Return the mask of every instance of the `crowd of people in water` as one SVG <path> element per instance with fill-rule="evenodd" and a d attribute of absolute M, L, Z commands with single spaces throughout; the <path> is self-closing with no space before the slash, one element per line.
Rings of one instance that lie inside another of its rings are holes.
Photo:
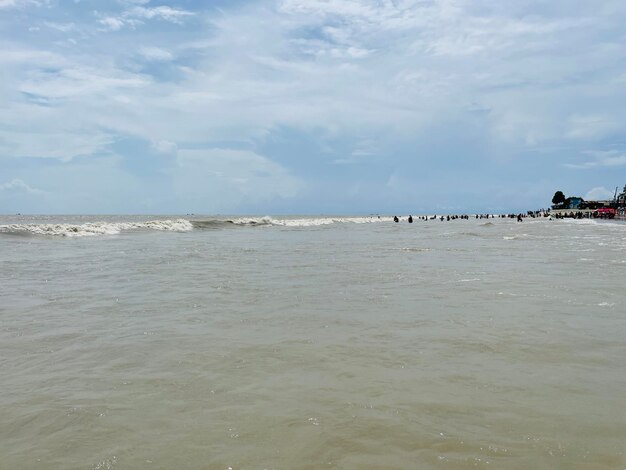
<path fill-rule="evenodd" d="M 461 220 L 469 220 L 470 218 L 481 219 L 487 219 L 504 218 L 515 219 L 519 222 L 523 222 L 524 218 L 529 218 L 550 217 L 550 212 L 543 210 L 539 210 L 537 211 L 529 211 L 524 214 L 520 213 L 516 214 L 476 214 L 471 216 L 466 214 L 458 215 L 441 215 L 419 216 L 415 219 L 423 221 L 433 220 L 448 221 L 460 219 Z M 406 219 L 408 223 L 413 223 L 414 219 L 412 215 L 409 215 Z M 394 222 L 399 223 L 401 219 L 397 216 L 393 217 Z"/>
<path fill-rule="evenodd" d="M 553 217 L 557 219 L 563 219 L 567 218 L 578 219 L 612 219 L 616 217 L 615 212 L 589 211 L 575 211 L 577 212 L 572 211 L 568 212 L 561 212 L 555 213 Z"/>
<path fill-rule="evenodd" d="M 621 220 L 626 220 L 626 215 L 621 212 L 603 210 L 589 211 L 553 211 L 542 209 L 535 211 L 528 211 L 525 213 L 511 214 L 480 214 L 468 215 L 464 214 L 460 215 L 431 215 L 414 217 L 410 214 L 406 219 L 407 223 L 412 223 L 416 220 L 426 221 L 431 220 L 447 221 L 458 220 L 481 219 L 489 219 L 504 218 L 515 219 L 520 222 L 527 218 L 571 219 L 611 219 L 618 218 Z M 397 216 L 393 217 L 394 222 L 398 223 L 402 220 Z"/>

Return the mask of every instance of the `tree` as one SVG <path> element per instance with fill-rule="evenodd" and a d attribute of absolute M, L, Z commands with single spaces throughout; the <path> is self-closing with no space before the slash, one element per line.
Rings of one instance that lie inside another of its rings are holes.
<path fill-rule="evenodd" d="M 556 191 L 552 199 L 552 203 L 556 205 L 562 204 L 567 201 L 562 191 Z"/>

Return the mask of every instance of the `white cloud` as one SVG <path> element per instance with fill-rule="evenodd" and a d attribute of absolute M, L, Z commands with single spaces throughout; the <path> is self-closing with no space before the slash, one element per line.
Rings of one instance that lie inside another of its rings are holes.
<path fill-rule="evenodd" d="M 263 202 L 277 198 L 294 197 L 303 187 L 303 183 L 278 164 L 254 152 L 229 149 L 207 149 L 203 150 L 178 150 L 178 165 L 173 173 L 177 197 L 191 207 L 200 205 L 208 210 L 221 210 L 234 209 L 245 201 Z"/>
<path fill-rule="evenodd" d="M 580 115 L 576 114 L 569 117 L 568 122 L 568 127 L 566 137 L 574 139 L 591 140 L 601 138 L 625 126 L 619 123 L 617 119 L 607 115 L 596 114 L 590 115 Z"/>
<path fill-rule="evenodd" d="M 618 151 L 596 151 L 592 152 L 585 152 L 594 159 L 578 164 L 565 164 L 566 167 L 574 169 L 588 169 L 600 167 L 617 167 L 626 166 L 626 154 Z"/>
<path fill-rule="evenodd" d="M 114 141 L 114 137 L 101 130 L 98 134 L 91 129 L 88 134 L 81 132 L 75 121 L 67 123 L 55 123 L 54 127 L 49 125 L 44 127 L 40 125 L 39 129 L 28 133 L 16 133 L 4 130 L 0 130 L 0 154 L 16 157 L 34 157 L 55 158 L 60 160 L 67 161 L 79 156 L 88 156 L 102 152 Z"/>
<path fill-rule="evenodd" d="M 73 22 L 65 23 L 60 23 L 54 22 L 46 21 L 45 20 L 44 25 L 51 29 L 56 30 L 60 32 L 66 33 L 75 31 L 77 29 L 77 25 Z"/>
<path fill-rule="evenodd" d="M 164 5 L 155 7 L 133 6 L 125 10 L 118 16 L 104 16 L 97 21 L 104 27 L 104 30 L 113 31 L 117 31 L 126 26 L 133 27 L 143 24 L 143 20 L 149 20 L 156 19 L 177 24 L 182 24 L 185 19 L 196 15 L 195 13 L 187 10 L 179 9 Z M 127 2 L 133 5 L 141 5 L 148 2 L 136 1 L 134 2 Z"/>
<path fill-rule="evenodd" d="M 613 199 L 614 193 L 604 187 L 595 187 L 587 192 L 587 193 L 583 198 L 588 201 L 599 200 L 606 200 Z"/>
<path fill-rule="evenodd" d="M 461 169 L 465 159 L 517 159 L 530 158 L 522 152 L 569 146 L 569 156 L 587 148 L 602 148 L 601 140 L 623 132 L 626 119 L 622 35 L 626 4 L 615 1 L 592 7 L 556 0 L 546 12 L 534 11 L 532 1 L 502 2 L 494 0 L 385 1 L 373 0 L 294 0 L 239 3 L 219 11 L 196 12 L 163 5 L 154 7 L 146 0 L 119 0 L 83 25 L 80 17 L 50 16 L 48 26 L 89 31 L 97 21 L 104 30 L 129 29 L 123 42 L 108 35 L 85 33 L 75 46 L 56 53 L 58 44 L 42 47 L 33 34 L 15 40 L 0 55 L 0 108 L 0 153 L 4 156 L 49 156 L 62 159 L 104 153 L 121 136 L 149 142 L 155 152 L 171 155 L 231 140 L 257 149 L 283 131 L 313 135 L 319 147 L 338 145 L 324 156 L 329 163 L 359 163 L 355 173 L 375 161 L 423 161 L 425 168 L 447 158 L 438 151 L 462 133 L 467 140 L 457 142 L 461 154 L 467 142 L 480 150 L 457 159 Z M 202 171 L 215 172 L 213 183 L 233 189 L 252 181 L 261 186 L 268 180 L 251 176 L 245 166 L 257 160 L 239 160 L 239 166 L 229 166 L 209 149 L 206 160 L 180 159 L 181 168 L 196 167 L 197 172 L 182 170 L 178 178 L 181 193 L 185 193 L 183 174 L 192 180 Z M 294 193 L 293 176 L 285 167 L 297 168 L 303 156 L 295 152 L 290 156 L 281 155 L 284 166 L 273 169 L 273 184 L 282 191 L 258 190 L 279 197 Z M 569 168 L 620 167 L 626 164 L 623 151 L 598 157 L 591 155 Z M 176 24 L 195 17 L 204 21 L 190 21 L 186 28 L 169 28 L 166 43 L 158 30 L 161 21 Z M 402 164 L 390 181 L 394 187 L 404 187 Z M 560 166 L 564 160 L 550 156 L 545 167 Z M 138 58 L 163 62 L 143 69 Z M 431 141 L 431 148 L 412 150 L 423 142 Z M 269 164 L 275 156 L 258 150 Z M 386 150 L 386 158 L 367 158 Z M 373 148 L 365 142 L 366 136 L 376 143 Z M 6 6 L 21 2 L 0 0 Z M 394 172 L 387 168 L 382 179 Z"/>
<path fill-rule="evenodd" d="M 99 23 L 104 26 L 106 30 L 115 31 L 119 30 L 123 27 L 129 22 L 124 19 L 116 17 L 105 17 L 98 20 Z"/>
<path fill-rule="evenodd" d="M 44 191 L 34 188 L 33 188 L 20 179 L 16 178 L 8 182 L 0 184 L 0 191 L 5 192 L 16 193 L 39 194 L 44 194 Z"/>
<path fill-rule="evenodd" d="M 166 155 L 176 154 L 178 148 L 176 143 L 165 140 L 160 140 L 151 143 L 152 149 L 159 154 Z"/>
<path fill-rule="evenodd" d="M 12 7 L 19 8 L 26 7 L 31 5 L 34 6 L 38 6 L 47 5 L 50 0 L 0 0 L 0 9 L 7 8 L 14 8 Z"/>
<path fill-rule="evenodd" d="M 595 26 L 591 19 L 487 16 L 474 13 L 470 4 L 464 1 L 427 3 L 410 0 L 391 2 L 341 0 L 336 2 L 285 0 L 272 7 L 250 5 L 213 18 L 212 29 L 201 42 L 171 45 L 177 55 L 192 52 L 207 58 L 192 68 L 186 67 L 183 82 L 168 85 L 157 83 L 149 78 L 117 68 L 115 58 L 128 52 L 112 49 L 109 57 L 74 57 L 74 62 L 53 75 L 30 70 L 21 83 L 20 90 L 54 99 L 74 97 L 81 100 L 85 121 L 97 128 L 104 124 L 121 132 L 136 133 L 148 140 L 194 141 L 223 136 L 247 139 L 283 125 L 305 129 L 323 127 L 334 133 L 373 130 L 411 137 L 436 122 L 446 121 L 465 109 L 465 103 L 477 102 L 490 111 L 483 120 L 493 140 L 533 147 L 568 136 L 583 140 L 601 135 L 600 129 L 584 132 L 592 124 L 575 116 L 595 116 L 591 113 L 569 113 L 573 96 L 586 94 L 595 84 L 567 85 L 570 75 L 597 68 L 590 58 L 594 48 L 571 52 L 568 35 L 584 34 Z M 195 13 L 166 6 L 150 7 L 140 2 L 125 2 L 126 8 L 120 15 L 100 18 L 101 24 L 112 31 L 150 19 L 178 22 Z M 171 51 L 145 44 L 138 52 L 147 60 L 168 61 L 174 57 Z M 624 121 L 625 113 L 618 105 L 602 114 L 616 121 Z M 108 109 L 96 101 L 104 95 L 112 97 L 116 104 Z M 605 92 L 619 97 L 618 86 Z M 68 106 L 58 107 L 58 113 L 72 112 Z M 560 83 L 557 90 L 545 90 L 554 83 Z M 104 63 L 107 74 L 96 71 Z M 457 49 L 449 45 L 463 42 Z"/>
<path fill-rule="evenodd" d="M 141 47 L 139 50 L 139 54 L 145 59 L 149 61 L 162 62 L 169 61 L 173 59 L 172 53 L 166 50 L 156 47 Z"/>
<path fill-rule="evenodd" d="M 178 9 L 167 6 L 160 6 L 151 8 L 143 7 L 136 7 L 130 10 L 126 14 L 127 16 L 132 17 L 149 19 L 153 19 L 155 18 L 179 24 L 181 24 L 183 19 L 194 15 L 194 13 L 186 10 Z"/>
<path fill-rule="evenodd" d="M 374 156 L 381 153 L 376 141 L 372 139 L 364 139 L 358 142 L 357 141 L 355 148 L 350 152 L 349 156 L 333 160 L 334 164 L 344 165 L 361 163 Z"/>
<path fill-rule="evenodd" d="M 146 86 L 150 83 L 150 79 L 145 76 L 125 72 L 112 68 L 96 68 L 81 66 L 69 66 L 57 71 L 39 70 L 31 72 L 28 78 L 20 87 L 20 91 L 53 99 L 58 99 L 106 94 L 111 90 L 121 91 L 125 89 L 134 89 Z"/>

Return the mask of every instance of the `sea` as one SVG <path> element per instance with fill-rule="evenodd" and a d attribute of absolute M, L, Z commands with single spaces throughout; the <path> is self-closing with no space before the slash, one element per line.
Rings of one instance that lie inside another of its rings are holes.
<path fill-rule="evenodd" d="M 221 217 L 187 216 L 0 216 L 0 469 L 224 469 L 626 469 L 626 223 L 615 221 L 488 218 L 408 220 L 404 215 L 397 224 L 389 216 L 343 217 Z"/>

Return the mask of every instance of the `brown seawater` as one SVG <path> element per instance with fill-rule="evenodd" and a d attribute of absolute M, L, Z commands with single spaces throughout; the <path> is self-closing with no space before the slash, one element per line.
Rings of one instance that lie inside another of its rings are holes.
<path fill-rule="evenodd" d="M 527 219 L 520 224 L 508 219 L 392 222 L 387 218 L 275 218 L 235 220 L 236 224 L 206 217 L 160 217 L 146 225 L 147 217 L 4 217 L 0 224 L 0 468 L 15 469 L 444 469 L 485 468 L 626 469 L 626 224 Z"/>

